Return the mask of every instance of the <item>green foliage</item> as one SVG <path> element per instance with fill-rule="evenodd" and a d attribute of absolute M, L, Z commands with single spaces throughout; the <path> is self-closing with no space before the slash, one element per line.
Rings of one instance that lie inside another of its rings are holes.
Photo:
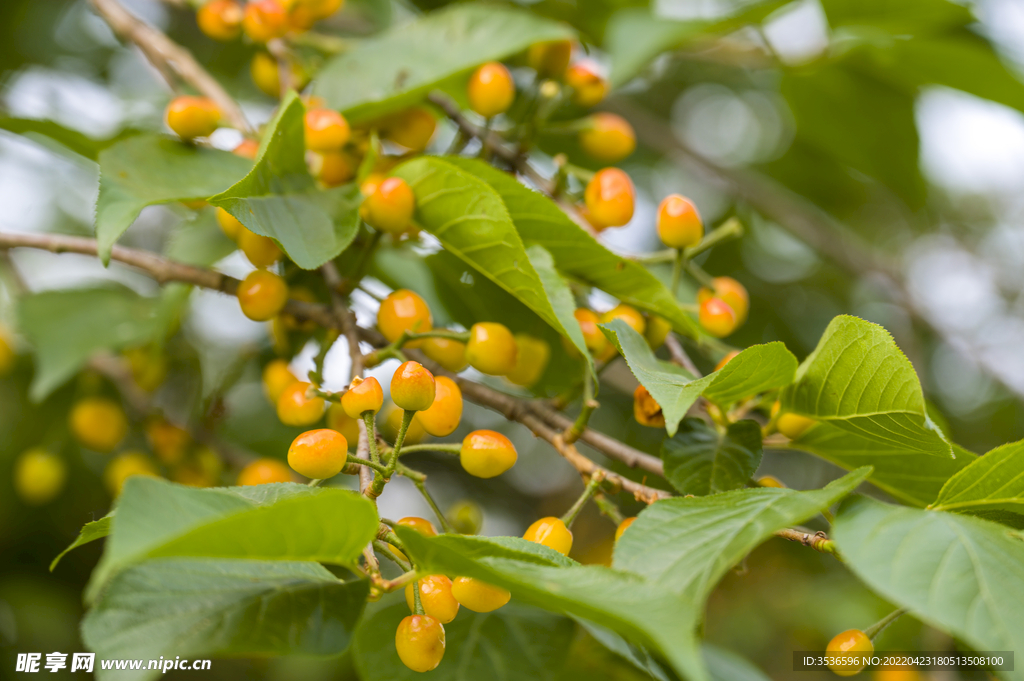
<path fill-rule="evenodd" d="M 98 161 L 100 152 L 114 142 L 132 134 L 133 130 L 116 135 L 113 139 L 96 139 L 76 130 L 64 126 L 54 121 L 4 116 L 0 116 L 0 129 L 34 140 L 65 153 L 69 152 L 93 161 Z"/>
<path fill-rule="evenodd" d="M 781 341 L 747 347 L 715 373 L 715 378 L 703 392 L 703 396 L 715 404 L 725 407 L 756 395 L 787 386 L 793 381 L 797 366 L 797 360 Z"/>
<path fill-rule="evenodd" d="M 50 565 L 51 572 L 55 569 L 60 561 L 66 554 L 74 549 L 86 544 L 108 536 L 110 532 L 112 518 L 112 514 L 109 514 L 98 520 L 86 523 L 82 528 L 79 534 L 72 543 L 53 559 Z"/>
<path fill-rule="evenodd" d="M 681 422 L 679 430 L 673 438 L 664 441 L 661 452 L 667 478 L 679 493 L 701 496 L 746 487 L 761 461 L 761 427 L 753 420 L 743 420 L 729 425 L 723 433 L 696 418 L 686 418 Z"/>
<path fill-rule="evenodd" d="M 987 453 L 960 471 L 945 483 L 931 508 L 936 510 L 955 511 L 980 510 L 989 511 L 994 510 L 1024 513 L 1024 441 L 1001 446 Z"/>

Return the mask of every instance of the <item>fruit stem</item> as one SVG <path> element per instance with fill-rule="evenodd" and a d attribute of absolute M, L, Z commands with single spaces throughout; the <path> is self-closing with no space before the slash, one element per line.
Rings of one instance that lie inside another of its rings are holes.
<path fill-rule="evenodd" d="M 366 466 L 379 473 L 383 473 L 387 470 L 384 466 L 376 462 L 366 460 L 352 455 L 348 455 L 346 463 Z"/>
<path fill-rule="evenodd" d="M 454 529 L 438 506 L 436 502 L 426 488 L 424 475 L 424 479 L 414 480 L 414 483 L 433 511 L 438 519 L 444 533 L 455 533 Z"/>
<path fill-rule="evenodd" d="M 367 433 L 367 437 L 371 462 L 376 466 L 370 466 L 377 470 L 380 468 L 380 472 L 385 472 L 384 467 L 380 466 L 381 462 L 379 450 L 375 430 L 375 423 L 374 414 L 369 411 L 362 412 L 362 417 Z"/>
<path fill-rule="evenodd" d="M 677 297 L 678 288 L 681 277 L 682 271 L 686 257 L 684 249 L 675 249 L 675 253 L 671 277 L 670 290 L 673 297 Z"/>
<path fill-rule="evenodd" d="M 571 444 L 578 440 L 586 428 L 592 413 L 599 407 L 599 403 L 594 399 L 593 379 L 589 370 L 585 370 L 584 375 L 583 401 L 580 413 L 573 425 L 564 432 L 563 436 L 566 443 Z"/>
<path fill-rule="evenodd" d="M 424 615 L 425 613 L 421 601 L 421 596 L 419 588 L 419 580 L 413 581 L 414 607 L 414 614 L 419 615 Z"/>
<path fill-rule="evenodd" d="M 566 527 L 570 527 L 588 500 L 589 500 L 597 493 L 604 478 L 604 474 L 597 470 L 590 478 L 583 492 L 573 505 L 562 518 L 562 520 Z"/>
<path fill-rule="evenodd" d="M 461 443 L 428 443 L 424 444 L 410 445 L 403 447 L 402 455 L 410 453 L 431 451 L 442 452 L 454 455 L 459 455 L 462 447 Z"/>
<path fill-rule="evenodd" d="M 691 260 L 687 259 L 683 264 L 683 266 L 688 273 L 703 286 L 714 289 L 714 282 L 712 277 L 698 265 Z"/>
<path fill-rule="evenodd" d="M 618 526 L 625 518 L 617 504 L 603 494 L 595 494 L 594 501 L 602 515 L 604 515 L 610 519 Z"/>
<path fill-rule="evenodd" d="M 373 543 L 374 548 L 382 555 L 398 565 L 406 572 L 412 571 L 412 566 L 409 562 L 402 559 L 394 553 L 388 545 L 388 544 L 381 540 L 374 540 Z"/>
<path fill-rule="evenodd" d="M 724 223 L 710 232 L 699 243 L 684 250 L 687 259 L 691 259 L 707 250 L 724 241 L 742 236 L 744 229 L 742 224 L 738 218 L 732 217 Z"/>
<path fill-rule="evenodd" d="M 873 642 L 876 637 L 886 628 L 900 617 L 908 611 L 901 608 L 895 610 L 891 613 L 862 632 Z"/>
<path fill-rule="evenodd" d="M 416 412 L 412 410 L 403 410 L 403 415 L 401 424 L 392 450 L 388 459 L 386 477 L 389 478 L 393 474 L 397 467 L 399 458 L 404 440 L 411 422 L 414 417 Z M 383 489 L 383 483 L 380 488 Z"/>
<path fill-rule="evenodd" d="M 323 479 L 311 479 L 307 484 L 307 486 L 312 487 L 317 487 L 321 485 L 324 481 Z"/>

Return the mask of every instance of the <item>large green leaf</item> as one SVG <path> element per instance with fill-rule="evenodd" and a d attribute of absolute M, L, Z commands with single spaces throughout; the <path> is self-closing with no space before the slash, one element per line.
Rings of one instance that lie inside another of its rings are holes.
<path fill-rule="evenodd" d="M 314 94 L 325 99 L 330 107 L 338 109 L 356 123 L 417 103 L 432 89 L 487 61 L 500 60 L 524 50 L 533 43 L 574 37 L 572 30 L 565 26 L 524 11 L 502 6 L 470 3 L 458 5 L 430 13 L 415 21 L 393 29 L 380 36 L 364 41 L 357 47 L 334 58 L 325 65 L 314 82 Z"/>
<path fill-rule="evenodd" d="M 199 659 L 218 656 L 258 656 L 292 654 L 335 655 L 345 651 L 366 601 L 368 581 L 342 582 L 317 563 L 303 562 L 169 558 L 144 562 L 118 574 L 82 623 L 83 642 L 102 659 Z M 98 679 L 149 679 L 161 676 L 161 670 L 104 671 L 97 661 L 96 672 Z"/>
<path fill-rule="evenodd" d="M 315 269 L 340 254 L 354 239 L 358 231 L 361 197 L 357 185 L 351 184 L 324 190 L 318 189 L 314 180 L 308 173 L 304 155 L 304 104 L 293 91 L 282 104 L 268 128 L 260 157 L 248 175 L 224 191 L 210 198 L 210 202 L 227 210 L 253 232 L 274 239 L 294 263 L 305 269 Z"/>
<path fill-rule="evenodd" d="M 848 432 L 896 449 L 948 458 L 953 456 L 951 445 L 926 416 L 923 392 L 914 368 L 883 327 L 845 314 L 837 317 L 827 327 L 816 348 L 801 365 L 796 374 L 796 383 L 784 393 L 783 408 L 821 421 L 828 421 Z"/>
<path fill-rule="evenodd" d="M 500 546 L 492 556 L 489 548 L 495 542 L 483 538 L 445 535 L 429 538 L 400 526 L 396 530 L 417 565 L 424 571 L 474 577 L 509 590 L 515 601 L 553 611 L 577 616 L 618 632 L 630 640 L 660 653 L 678 673 L 691 681 L 708 681 L 694 637 L 698 611 L 692 603 L 637 575 L 600 566 L 560 566 L 511 556 L 508 547 Z"/>
<path fill-rule="evenodd" d="M 229 187 L 245 175 L 253 165 L 250 161 L 232 153 L 186 144 L 160 135 L 139 135 L 116 143 L 99 153 L 100 185 L 96 208 L 95 228 L 99 254 L 104 263 L 108 263 L 112 246 L 134 221 L 143 208 L 151 205 L 180 201 L 204 199 Z"/>
<path fill-rule="evenodd" d="M 575 302 L 571 289 L 556 269 L 552 255 L 540 244 L 532 244 L 526 250 L 529 260 L 541 281 L 546 295 L 563 331 L 565 332 L 584 360 L 596 383 L 596 374 L 592 357 L 587 350 L 581 327 L 574 316 Z"/>
<path fill-rule="evenodd" d="M 795 357 L 781 341 L 747 347 L 715 373 L 715 378 L 702 394 L 710 401 L 721 406 L 726 406 L 755 395 L 789 385 L 793 381 L 798 364 Z"/>
<path fill-rule="evenodd" d="M 973 510 L 998 510 L 1024 514 L 1024 440 L 1001 446 L 976 459 L 946 482 L 931 508 L 938 510 L 956 511 Z"/>
<path fill-rule="evenodd" d="M 661 453 L 665 468 L 665 476 L 679 493 L 701 496 L 745 487 L 760 464 L 762 452 L 762 440 L 760 424 L 751 420 L 744 420 L 730 424 L 725 432 L 720 432 L 698 418 L 688 418 L 681 421 L 679 430 L 673 438 L 663 441 Z"/>
<path fill-rule="evenodd" d="M 835 503 L 855 489 L 869 475 L 870 469 L 865 468 L 853 472 L 818 490 L 802 491 L 771 488 L 736 490 L 706 497 L 685 497 L 662 500 L 646 508 L 616 543 L 613 562 L 615 568 L 644 576 L 673 593 L 685 595 L 695 602 L 702 602 L 724 573 L 777 530 L 803 522 Z"/>
<path fill-rule="evenodd" d="M 826 422 L 815 425 L 790 444 L 794 447 L 810 452 L 847 470 L 870 465 L 874 469 L 869 481 L 899 500 L 918 506 L 925 506 L 933 502 L 946 481 L 977 459 L 975 454 L 954 445 L 953 450 L 956 458 L 952 459 L 909 450 L 897 443 L 892 443 L 851 433 L 835 424 Z"/>
<path fill-rule="evenodd" d="M 355 493 L 335 488 L 313 488 L 292 483 L 233 488 L 197 489 L 138 475 L 127 481 L 119 501 L 104 555 L 90 582 L 89 595 L 93 596 L 113 573 L 147 558 L 176 556 L 273 560 L 307 560 L 343 565 L 351 565 L 377 531 L 378 520 L 372 502 Z"/>
<path fill-rule="evenodd" d="M 532 608 L 521 607 L 513 603 L 491 613 L 476 613 L 461 608 L 456 620 L 444 625 L 446 637 L 445 653 L 440 665 L 428 677 L 440 681 L 476 681 L 480 679 L 494 679 L 502 681 L 555 681 L 568 654 L 576 626 L 571 619 Z M 354 661 L 362 681 L 402 681 L 422 678 L 422 674 L 410 670 L 399 660 L 393 643 L 395 630 L 402 619 L 410 614 L 407 604 L 402 602 L 381 610 L 362 624 L 357 631 L 353 644 Z"/>
<path fill-rule="evenodd" d="M 37 359 L 36 370 L 30 390 L 30 396 L 35 402 L 43 399 L 81 369 L 93 354 L 105 350 L 116 350 L 154 340 L 166 331 L 167 320 L 162 311 L 160 299 L 144 297 L 123 286 L 110 287 L 46 291 L 21 297 L 18 302 L 19 327 L 31 344 Z"/>
<path fill-rule="evenodd" d="M 1024 541 L 1019 534 L 1002 525 L 965 515 L 893 506 L 867 498 L 859 498 L 840 509 L 834 528 L 834 537 L 849 566 L 866 584 L 885 598 L 938 628 L 962 639 L 977 650 L 1024 650 Z M 1019 664 L 1014 672 L 1003 672 L 1007 678 L 1024 679 L 1024 669 Z"/>
<path fill-rule="evenodd" d="M 518 182 L 514 177 L 479 160 L 459 157 L 445 157 L 448 161 L 484 180 L 500 195 L 521 237 L 526 244 L 540 244 L 551 253 L 559 270 L 579 281 L 601 289 L 622 301 L 642 310 L 659 315 L 670 321 L 676 330 L 690 337 L 697 337 L 698 329 L 693 319 L 682 310 L 667 288 L 642 265 L 614 254 L 573 221 L 550 199 Z"/>

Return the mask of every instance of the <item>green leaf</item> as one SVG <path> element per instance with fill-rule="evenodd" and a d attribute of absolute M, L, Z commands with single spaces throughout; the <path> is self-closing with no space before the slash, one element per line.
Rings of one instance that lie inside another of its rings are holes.
<path fill-rule="evenodd" d="M 965 515 L 893 506 L 867 498 L 859 498 L 841 507 L 832 533 L 849 567 L 871 588 L 887 600 L 907 609 L 915 616 L 963 640 L 977 650 L 1024 650 L 1024 540 L 1020 534 L 1004 526 Z M 1018 664 L 1017 671 L 1005 673 L 1007 678 L 1024 679 L 1024 670 Z"/>
<path fill-rule="evenodd" d="M 848 470 L 870 465 L 874 469 L 869 481 L 895 498 L 913 505 L 925 506 L 933 502 L 946 481 L 977 459 L 976 455 L 955 445 L 953 449 L 956 459 L 951 459 L 908 450 L 901 445 L 854 434 L 834 423 L 818 423 L 790 444 L 794 447 L 807 451 Z"/>
<path fill-rule="evenodd" d="M 599 326 L 605 335 L 617 348 L 638 380 L 649 392 L 662 409 L 668 434 L 675 436 L 679 422 L 704 390 L 714 380 L 714 373 L 696 380 L 683 368 L 657 359 L 644 338 L 623 321 L 618 319 Z"/>
<path fill-rule="evenodd" d="M 771 681 L 767 675 L 748 660 L 726 649 L 705 642 L 702 646 L 702 651 L 711 676 L 714 681 Z"/>
<path fill-rule="evenodd" d="M 703 396 L 713 403 L 725 407 L 752 396 L 789 385 L 793 381 L 798 364 L 795 357 L 782 342 L 777 341 L 761 345 L 755 345 L 743 350 L 715 374 L 715 378 L 703 392 Z"/>
<path fill-rule="evenodd" d="M 513 177 L 480 160 L 458 157 L 446 157 L 447 161 L 484 180 L 501 196 L 521 237 L 526 244 L 539 244 L 551 253 L 559 270 L 576 280 L 603 290 L 616 298 L 637 308 L 660 316 L 671 322 L 675 330 L 689 337 L 697 337 L 699 332 L 694 320 L 681 309 L 665 285 L 640 264 L 615 255 L 573 221 L 549 198 L 525 186 Z"/>
<path fill-rule="evenodd" d="M 744 420 L 730 424 L 726 432 L 720 433 L 700 419 L 687 417 L 681 422 L 679 430 L 673 438 L 663 441 L 661 455 L 664 462 L 666 477 L 676 490 L 683 494 L 702 496 L 745 487 L 760 464 L 762 453 L 762 441 L 760 424 L 751 420 Z"/>
<path fill-rule="evenodd" d="M 293 262 L 303 269 L 315 269 L 337 256 L 351 244 L 358 231 L 361 196 L 355 183 L 320 191 L 308 171 L 305 161 L 304 122 L 305 106 L 293 91 L 280 107 L 276 116 L 269 124 L 261 154 L 256 164 L 248 174 L 232 186 L 208 200 L 212 204 L 224 208 L 253 232 L 274 239 Z"/>
<path fill-rule="evenodd" d="M 445 654 L 439 666 L 428 677 L 440 681 L 476 681 L 482 679 L 500 679 L 504 681 L 555 681 L 568 654 L 575 629 L 573 620 L 532 608 L 521 607 L 513 603 L 491 613 L 476 613 L 461 608 L 456 620 L 444 625 L 446 637 Z M 399 659 L 393 644 L 395 630 L 402 619 L 410 614 L 407 604 L 403 601 L 378 612 L 359 627 L 353 642 L 353 654 L 356 667 L 362 681 L 402 681 L 423 678 L 421 674 L 406 667 Z"/>
<path fill-rule="evenodd" d="M 39 142 L 49 147 L 57 147 L 61 151 L 68 151 L 93 161 L 98 160 L 100 152 L 115 141 L 134 134 L 137 131 L 129 130 L 123 131 L 111 139 L 96 139 L 76 130 L 64 126 L 52 120 L 35 119 L 0 116 L 0 130 L 5 130 Z"/>
<path fill-rule="evenodd" d="M 127 481 L 121 495 L 104 555 L 91 578 L 88 595 L 92 597 L 111 575 L 129 565 L 149 558 L 176 556 L 273 560 L 306 560 L 342 565 L 351 565 L 376 534 L 378 520 L 372 502 L 353 492 L 335 488 L 313 488 L 292 483 L 267 485 L 250 488 L 220 488 L 198 489 L 137 475 Z"/>
<path fill-rule="evenodd" d="M 72 550 L 86 544 L 103 538 L 109 535 L 111 523 L 112 514 L 109 514 L 98 520 L 86 523 L 76 538 L 72 543 L 53 559 L 48 570 L 52 572 L 63 557 Z"/>
<path fill-rule="evenodd" d="M 445 248 L 525 304 L 562 335 L 570 335 L 571 326 L 562 322 L 552 306 L 540 277 L 532 265 L 520 238 L 499 195 L 484 181 L 437 157 L 422 157 L 402 164 L 393 173 L 406 180 L 416 196 L 418 224 L 437 237 Z"/>
<path fill-rule="evenodd" d="M 998 510 L 1024 514 L 1024 440 L 1001 446 L 976 459 L 946 482 L 931 508 L 938 510 Z"/>
<path fill-rule="evenodd" d="M 238 249 L 237 244 L 227 237 L 217 225 L 212 211 L 205 211 L 195 218 L 180 225 L 171 232 L 165 250 L 165 255 L 172 260 L 194 265 L 208 267 L 231 254 Z"/>
<path fill-rule="evenodd" d="M 561 327 L 584 360 L 596 383 L 597 376 L 592 357 L 586 347 L 581 328 L 574 315 L 576 306 L 572 291 L 556 269 L 551 254 L 540 245 L 536 244 L 527 247 L 526 252 L 529 260 L 541 281 L 546 295 Z"/>
<path fill-rule="evenodd" d="M 953 457 L 951 445 L 927 418 L 922 388 L 912 365 L 883 327 L 851 316 L 837 316 L 826 329 L 818 345 L 797 370 L 796 383 L 783 394 L 783 408 L 822 421 L 828 421 L 850 433 L 892 448 L 947 458 Z"/>
<path fill-rule="evenodd" d="M 618 632 L 634 642 L 659 652 L 679 674 L 692 681 L 708 681 L 694 638 L 697 610 L 692 603 L 637 575 L 600 566 L 572 566 L 562 567 L 509 557 L 505 547 L 493 555 L 487 555 L 488 546 L 479 538 L 445 535 L 429 538 L 399 526 L 397 532 L 417 565 L 426 572 L 473 577 L 509 590 L 514 601 L 561 613 L 577 616 Z"/>
<path fill-rule="evenodd" d="M 969 8 L 947 0 L 902 0 L 898 4 L 884 0 L 822 0 L 821 5 L 831 27 L 849 29 L 859 27 L 878 29 L 900 36 L 905 40 L 907 36 L 926 32 L 943 31 L 955 27 L 973 23 L 975 19 Z"/>
<path fill-rule="evenodd" d="M 313 655 L 337 655 L 345 650 L 363 610 L 368 592 L 368 581 L 341 582 L 319 564 L 306 562 L 266 562 L 250 560 L 210 560 L 174 558 L 148 561 L 119 573 L 94 608 L 83 618 L 82 637 L 87 647 L 103 659 L 199 659 L 222 656 Z M 161 676 L 161 670 L 104 671 L 96 664 L 97 679 L 151 679 Z"/>
<path fill-rule="evenodd" d="M 180 201 L 204 199 L 229 187 L 246 174 L 252 166 L 250 161 L 232 153 L 186 144 L 160 135 L 140 135 L 123 140 L 102 151 L 99 156 L 100 184 L 96 208 L 95 228 L 99 254 L 104 264 L 109 263 L 112 246 L 135 220 L 143 208 L 151 205 Z"/>
<path fill-rule="evenodd" d="M 117 350 L 130 346 L 143 344 L 159 337 L 166 331 L 166 320 L 161 313 L 160 299 L 144 297 L 125 287 L 114 285 L 102 288 L 45 291 L 20 297 L 18 304 L 19 327 L 29 340 L 38 361 L 30 390 L 31 400 L 40 401 L 78 372 L 95 353 L 105 350 Z"/>
<path fill-rule="evenodd" d="M 418 103 L 431 90 L 487 61 L 500 60 L 522 51 L 535 42 L 574 38 L 571 28 L 524 11 L 498 5 L 462 4 L 429 13 L 417 20 L 390 30 L 329 61 L 320 72 L 313 85 L 314 94 L 325 99 L 329 107 L 342 111 L 352 122 L 360 122 Z"/>
<path fill-rule="evenodd" d="M 835 503 L 855 489 L 870 473 L 870 469 L 863 468 L 834 481 L 822 489 L 806 491 L 771 488 L 736 490 L 706 497 L 679 497 L 659 501 L 642 511 L 635 521 L 616 543 L 613 562 L 615 568 L 644 576 L 673 593 L 685 595 L 695 603 L 703 602 L 724 573 L 777 530 L 803 522 Z"/>

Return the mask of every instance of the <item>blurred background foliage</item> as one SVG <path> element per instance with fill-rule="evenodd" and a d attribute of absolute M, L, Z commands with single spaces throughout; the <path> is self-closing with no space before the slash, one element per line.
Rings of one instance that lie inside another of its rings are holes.
<path fill-rule="evenodd" d="M 670 191 L 693 197 L 710 225 L 738 215 L 748 228 L 746 236 L 701 257 L 708 272 L 736 277 L 752 294 L 750 319 L 730 341 L 738 347 L 780 339 L 802 359 L 834 315 L 848 312 L 884 325 L 907 353 L 956 442 L 977 453 L 1023 436 L 1024 354 L 1022 191 L 1024 184 L 1024 6 L 1014 0 L 812 0 L 749 2 L 722 0 L 541 0 L 520 5 L 573 25 L 617 88 L 603 106 L 632 120 L 641 146 L 623 165 L 638 185 L 638 207 L 631 225 L 604 234 L 607 245 L 628 254 L 655 251 L 654 207 Z M 158 128 L 169 93 L 137 52 L 121 46 L 82 0 L 4 0 L 0 13 L 0 230 L 91 234 L 98 167 L 88 159 L 108 140 L 137 128 Z M 35 405 L 27 397 L 33 369 L 24 354 L 0 384 L 0 668 L 11 671 L 15 652 L 82 651 L 77 632 L 81 589 L 100 552 L 95 543 L 68 555 L 52 576 L 46 568 L 85 523 L 109 509 L 101 456 L 80 451 L 66 436 L 66 411 L 77 393 L 94 390 L 98 378 L 86 373 Z M 790 671 L 792 649 L 821 649 L 838 630 L 869 625 L 889 610 L 831 558 L 775 539 L 760 548 L 714 592 L 705 629 L 709 641 L 744 654 L 775 679 L 827 677 Z M 271 356 L 264 328 L 243 318 L 233 300 L 197 291 L 167 354 L 178 382 L 160 398 L 167 413 L 184 419 L 216 402 L 225 414 L 219 434 L 248 451 L 281 458 L 296 430 L 280 425 L 262 395 L 254 359 Z M 579 479 L 526 433 L 469 404 L 460 432 L 487 426 L 509 433 L 521 451 L 520 463 L 507 477 L 469 484 L 440 458 L 421 461 L 445 500 L 471 499 L 483 506 L 485 534 L 518 534 L 537 514 L 560 513 L 580 491 Z M 499 310 L 479 293 L 445 255 L 406 250 L 382 251 L 372 271 L 387 286 L 406 285 L 437 301 L 436 321 L 472 322 Z M 227 86 L 254 120 L 266 120 L 274 106 L 249 80 L 250 47 L 208 41 L 198 31 L 191 11 L 155 0 L 134 0 L 125 4 L 187 47 Z M 1 260 L 0 319 L 14 327 L 10 292 L 20 276 L 32 291 L 116 282 L 143 295 L 154 295 L 154 284 L 120 267 L 103 270 L 94 259 L 19 252 L 13 271 Z M 70 483 L 62 497 L 43 507 L 27 508 L 14 494 L 10 474 L 15 456 L 41 442 L 70 462 Z M 207 679 L 352 679 L 350 661 L 286 660 L 216 661 Z M 436 1 L 352 0 L 325 26 L 354 40 L 446 3 Z M 629 372 L 618 366 L 604 375 L 600 428 L 656 454 L 661 435 L 632 421 Z M 582 632 L 573 641 L 564 678 L 643 678 Z M 798 488 L 818 487 L 836 474 L 828 464 L 797 452 L 767 452 L 762 470 Z M 172 207 L 148 208 L 124 240 L 130 245 L 165 251 L 186 212 Z M 609 560 L 613 526 L 589 508 L 578 524 L 574 556 L 589 563 Z M 951 645 L 942 635 L 906 618 L 882 635 L 882 649 L 938 649 Z M 397 480 L 382 499 L 382 512 L 393 517 L 426 514 L 421 501 Z M 568 136 L 549 133 L 541 137 L 542 150 L 594 168 Z M 69 130 L 26 140 L 24 119 L 53 120 Z M 329 358 L 327 379 L 345 375 L 343 352 Z M 237 254 L 217 265 L 228 273 L 245 270 Z M 309 368 L 316 346 L 296 358 L 295 369 Z M 442 150 L 455 131 L 446 128 L 437 143 Z"/>

